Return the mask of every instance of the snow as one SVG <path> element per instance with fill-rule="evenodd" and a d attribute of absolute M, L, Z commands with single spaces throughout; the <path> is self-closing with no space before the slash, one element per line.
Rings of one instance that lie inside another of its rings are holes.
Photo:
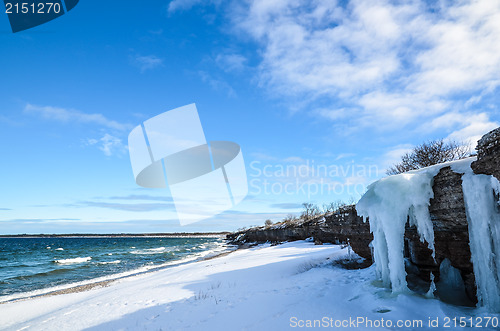
<path fill-rule="evenodd" d="M 372 329 L 367 323 L 380 323 L 381 319 L 395 323 L 399 320 L 408 321 L 421 320 L 424 326 L 418 329 L 429 330 L 428 321 L 438 319 L 441 326 L 446 318 L 461 317 L 492 317 L 486 311 L 478 309 L 467 310 L 412 294 L 394 295 L 375 281 L 375 267 L 359 270 L 345 270 L 331 263 L 335 260 L 348 257 L 348 250 L 336 245 L 315 245 L 309 242 L 299 241 L 275 246 L 263 245 L 250 249 L 238 250 L 228 255 L 208 260 L 189 263 L 115 281 L 108 286 L 82 292 L 38 298 L 1 304 L 0 313 L 0 330 L 226 330 L 286 330 L 317 321 L 325 322 L 331 318 L 332 323 L 362 319 L 363 323 L 357 325 L 360 330 Z M 385 325 L 379 329 L 398 329 Z"/>
<path fill-rule="evenodd" d="M 500 191 L 500 185 L 494 177 L 485 175 L 475 175 L 470 166 L 475 157 L 462 160 L 449 162 L 384 178 L 370 185 L 356 207 L 359 214 L 369 220 L 374 239 L 372 243 L 377 274 L 385 286 L 391 286 L 393 293 L 408 292 L 403 254 L 405 225 L 408 219 L 417 227 L 422 242 L 426 241 L 434 253 L 434 233 L 428 209 L 433 193 L 432 189 L 433 179 L 440 169 L 449 166 L 454 172 L 462 174 L 462 185 L 469 228 L 470 246 L 478 293 L 479 304 L 494 312 L 500 312 L 500 217 L 498 205 L 493 193 Z M 433 281 L 429 294 L 436 290 Z"/>

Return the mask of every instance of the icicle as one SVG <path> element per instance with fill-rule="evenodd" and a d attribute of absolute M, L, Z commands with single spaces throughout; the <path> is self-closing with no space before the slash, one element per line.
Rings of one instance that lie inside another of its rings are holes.
<path fill-rule="evenodd" d="M 484 305 L 491 311 L 500 312 L 500 215 L 497 208 L 498 204 L 494 195 L 494 191 L 498 192 L 499 184 L 497 180 L 493 177 L 485 175 L 475 175 L 471 173 L 465 173 L 462 177 L 462 184 L 466 209 L 466 213 L 469 226 L 469 232 L 471 256 L 477 288 L 477 295 L 479 303 Z"/>
<path fill-rule="evenodd" d="M 434 293 L 436 290 L 436 286 L 434 281 L 435 277 L 433 273 L 431 271 L 430 275 L 431 283 L 428 291 L 425 295 L 425 297 L 430 298 L 434 298 Z"/>
<path fill-rule="evenodd" d="M 391 286 L 394 293 L 408 291 L 403 257 L 405 225 L 409 217 L 411 225 L 415 225 L 422 241 L 426 241 L 435 256 L 434 247 L 434 232 L 428 208 L 433 195 L 432 186 L 434 176 L 444 167 L 450 166 L 454 172 L 463 174 L 462 185 L 469 231 L 470 247 L 479 303 L 485 306 L 491 311 L 500 312 L 500 203 L 497 198 L 500 193 L 500 183 L 494 177 L 486 175 L 475 175 L 469 167 L 474 158 L 464 159 L 384 178 L 370 185 L 356 206 L 358 213 L 366 221 L 369 217 L 370 229 L 374 237 L 372 244 L 374 260 L 378 276 L 382 279 L 384 285 Z M 434 293 L 435 288 L 432 275 L 431 287 L 428 294 Z"/>
<path fill-rule="evenodd" d="M 386 286 L 391 286 L 394 293 L 408 291 L 406 279 L 406 272 L 404 266 L 404 239 L 405 225 L 409 217 L 416 226 L 422 241 L 427 241 L 434 257 L 434 232 L 428 209 L 430 199 L 433 197 L 432 185 L 434 176 L 438 173 L 441 167 L 431 167 L 418 171 L 414 171 L 384 178 L 370 185 L 365 193 L 356 206 L 359 215 L 369 219 L 370 229 L 373 234 L 374 261 L 378 275 Z"/>

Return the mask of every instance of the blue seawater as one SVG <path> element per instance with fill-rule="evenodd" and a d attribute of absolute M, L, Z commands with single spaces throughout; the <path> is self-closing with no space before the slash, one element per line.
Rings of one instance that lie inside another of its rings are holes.
<path fill-rule="evenodd" d="M 186 238 L 150 237 L 114 237 L 84 238 L 59 238 L 0 238 L 0 297 L 21 292 L 25 292 L 89 280 L 106 276 L 116 275 L 126 272 L 145 270 L 149 268 L 159 267 L 170 262 L 190 257 L 200 256 L 209 251 L 221 249 L 224 240 L 220 238 Z"/>

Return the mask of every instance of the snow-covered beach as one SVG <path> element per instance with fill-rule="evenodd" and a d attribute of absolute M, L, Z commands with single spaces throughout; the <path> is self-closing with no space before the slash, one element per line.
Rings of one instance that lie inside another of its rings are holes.
<path fill-rule="evenodd" d="M 446 325 L 450 329 L 460 329 L 460 319 L 476 323 L 481 316 L 483 329 L 489 317 L 489 329 L 494 329 L 493 324 L 499 318 L 483 309 L 458 307 L 414 294 L 392 295 L 389 289 L 381 287 L 376 279 L 374 267 L 358 270 L 346 270 L 335 264 L 336 260 L 349 258 L 348 250 L 335 245 L 315 245 L 311 242 L 299 241 L 275 246 L 263 245 L 249 249 L 238 250 L 230 254 L 206 260 L 174 266 L 165 269 L 114 281 L 106 286 L 80 292 L 34 298 L 0 305 L 0 329 L 5 330 L 283 330 L 313 327 L 367 329 L 443 329 Z"/>

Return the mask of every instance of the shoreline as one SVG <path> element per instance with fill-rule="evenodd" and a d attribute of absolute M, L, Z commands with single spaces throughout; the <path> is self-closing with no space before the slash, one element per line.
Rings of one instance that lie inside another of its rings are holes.
<path fill-rule="evenodd" d="M 0 235 L 0 239 L 5 238 L 74 238 L 215 238 L 224 237 L 232 232 L 217 232 L 215 233 L 145 233 L 137 234 L 129 233 L 117 234 L 26 234 Z"/>
<path fill-rule="evenodd" d="M 103 280 L 97 280 L 103 276 L 88 280 L 72 283 L 64 284 L 54 287 L 43 288 L 36 290 L 26 292 L 22 292 L 6 295 L 6 297 L 19 295 L 19 297 L 14 297 L 8 300 L 2 301 L 2 296 L 0 296 L 0 305 L 17 302 L 30 300 L 38 298 L 83 292 L 99 288 L 106 287 L 117 281 L 164 270 L 173 267 L 210 260 L 226 256 L 238 250 L 248 248 L 245 246 L 237 246 L 235 247 L 227 246 L 227 249 L 221 252 L 211 255 L 199 257 L 191 260 L 188 256 L 184 259 L 166 262 L 166 264 L 157 266 L 147 270 L 143 270 L 137 269 L 137 271 L 130 274 L 119 276 L 121 274 L 114 274 L 119 277 Z M 40 291 L 45 292 L 37 294 L 35 293 L 31 294 L 29 293 Z M 63 288 L 55 289 L 58 287 L 65 287 Z M 111 278 L 113 275 L 109 275 Z"/>
<path fill-rule="evenodd" d="M 362 329 L 374 329 L 365 324 L 387 321 L 380 329 L 395 330 L 397 321 L 417 321 L 415 329 L 433 330 L 428 321 L 439 321 L 439 326 L 443 326 L 444 321 L 468 317 L 498 321 L 500 315 L 478 308 L 461 307 L 447 304 L 437 299 L 409 293 L 394 294 L 387 288 L 380 286 L 374 267 L 350 270 L 341 267 L 335 262 L 350 258 L 350 251 L 345 247 L 330 244 L 320 245 L 304 241 L 296 241 L 277 245 L 265 244 L 254 247 L 221 252 L 216 256 L 207 256 L 193 263 L 189 262 L 112 283 L 98 283 L 90 286 L 73 288 L 30 300 L 13 302 L 0 306 L 0 329 L 5 330 L 82 330 L 91 331 L 114 330 L 220 330 L 221 326 L 235 330 L 282 330 L 294 328 L 309 321 L 332 321 L 329 327 L 343 325 L 344 321 L 364 319 L 358 327 Z"/>

